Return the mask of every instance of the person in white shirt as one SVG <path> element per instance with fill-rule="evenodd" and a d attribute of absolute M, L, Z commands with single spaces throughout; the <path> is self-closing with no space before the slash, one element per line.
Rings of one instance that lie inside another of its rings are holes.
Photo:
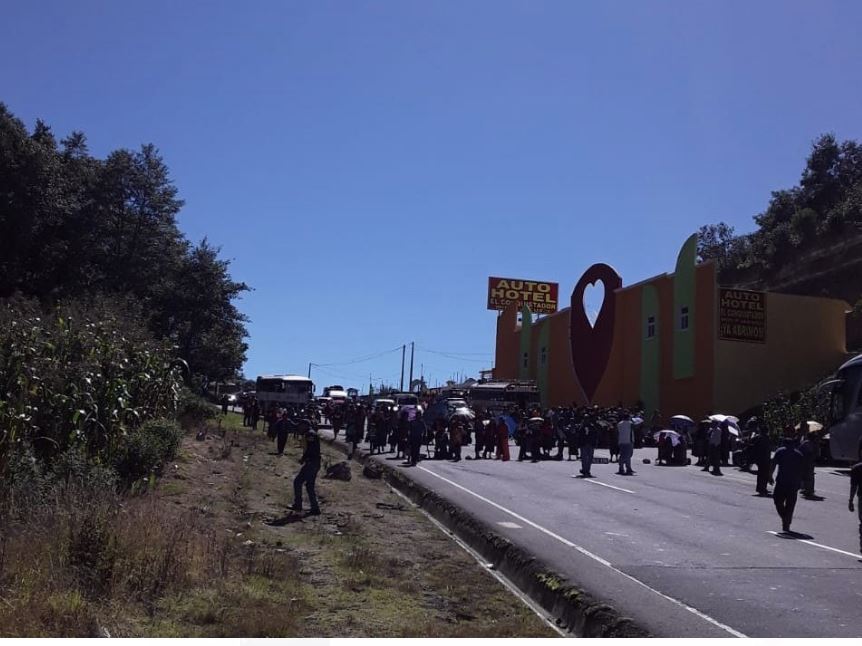
<path fill-rule="evenodd" d="M 622 419 L 617 425 L 619 451 L 618 466 L 618 474 L 623 475 L 634 475 L 631 465 L 631 460 L 633 455 L 634 437 L 634 432 L 630 413 L 624 413 Z"/>

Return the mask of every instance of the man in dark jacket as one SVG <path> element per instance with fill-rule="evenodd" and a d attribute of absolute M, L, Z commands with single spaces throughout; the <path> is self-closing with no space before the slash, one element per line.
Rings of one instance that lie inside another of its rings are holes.
<path fill-rule="evenodd" d="M 755 427 L 756 434 L 753 439 L 752 448 L 752 460 L 757 466 L 757 477 L 756 492 L 761 496 L 768 496 L 769 492 L 767 486 L 771 476 L 771 443 L 768 434 L 762 429 Z"/>
<path fill-rule="evenodd" d="M 315 490 L 315 481 L 321 465 L 321 457 L 319 436 L 313 430 L 309 430 L 306 434 L 307 445 L 299 462 L 302 466 L 293 483 L 294 489 L 294 504 L 287 508 L 293 511 L 302 512 L 302 485 L 306 485 L 310 506 L 309 515 L 321 515 Z"/>
<path fill-rule="evenodd" d="M 778 472 L 773 493 L 773 500 L 777 511 L 782 521 L 782 528 L 784 532 L 789 532 L 800 486 L 804 474 L 805 460 L 803 456 L 796 446 L 792 427 L 786 429 L 783 444 L 775 453 L 772 460 L 772 472 L 777 466 Z"/>
<path fill-rule="evenodd" d="M 594 452 L 597 442 L 598 428 L 595 419 L 589 415 L 584 418 L 581 431 L 581 461 L 582 465 L 580 477 L 589 478 L 593 477 L 591 473 Z"/>
<path fill-rule="evenodd" d="M 277 444 L 277 453 L 279 456 L 283 455 L 284 450 L 290 429 L 291 422 L 288 418 L 287 412 L 277 416 L 276 420 L 272 426 L 272 431 L 275 436 Z"/>
<path fill-rule="evenodd" d="M 423 419 L 421 409 L 417 409 L 416 415 L 414 419 L 410 424 L 408 437 L 409 449 L 409 466 L 416 466 L 419 460 L 421 448 L 427 433 L 427 427 Z"/>

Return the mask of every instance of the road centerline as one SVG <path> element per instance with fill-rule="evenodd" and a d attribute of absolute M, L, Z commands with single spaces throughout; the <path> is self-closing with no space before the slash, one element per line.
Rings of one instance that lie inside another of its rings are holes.
<path fill-rule="evenodd" d="M 420 465 L 419 469 L 469 494 L 482 501 L 540 531 L 606 567 L 612 571 L 691 613 L 709 623 L 725 631 L 736 637 L 744 638 L 746 635 L 681 601 L 665 594 L 633 576 L 617 568 L 605 559 L 517 513 L 459 484 Z"/>
<path fill-rule="evenodd" d="M 798 542 L 807 544 L 831 551 L 846 555 L 858 560 L 858 559 L 862 558 L 862 554 L 856 554 L 836 548 L 805 539 L 795 538 L 791 537 L 791 540 Z M 769 530 L 765 533 L 771 534 L 775 536 L 779 536 L 779 532 Z"/>
<path fill-rule="evenodd" d="M 601 486 L 631 494 L 635 494 L 637 492 L 620 487 L 599 481 L 595 480 L 587 479 L 583 479 L 588 483 Z M 579 478 L 573 475 L 572 478 Z"/>

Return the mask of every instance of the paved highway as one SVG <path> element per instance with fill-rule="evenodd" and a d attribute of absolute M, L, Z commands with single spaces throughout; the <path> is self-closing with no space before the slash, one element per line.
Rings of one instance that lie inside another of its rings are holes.
<path fill-rule="evenodd" d="M 799 500 L 792 529 L 805 536 L 796 539 L 780 536 L 781 525 L 771 499 L 754 496 L 754 476 L 728 466 L 723 477 L 712 476 L 696 467 L 671 467 L 642 464 L 642 457 L 655 458 L 655 448 L 635 451 L 635 477 L 616 476 L 616 464 L 593 465 L 594 479 L 573 478 L 581 465 L 577 462 L 506 462 L 491 460 L 451 462 L 424 460 L 415 468 L 404 467 L 389 454 L 374 458 L 406 470 L 410 476 L 468 511 L 600 599 L 604 599 L 660 636 L 862 637 L 862 564 L 858 550 L 857 516 L 847 511 L 849 477 L 830 468 L 818 468 L 817 491 L 825 501 Z"/>

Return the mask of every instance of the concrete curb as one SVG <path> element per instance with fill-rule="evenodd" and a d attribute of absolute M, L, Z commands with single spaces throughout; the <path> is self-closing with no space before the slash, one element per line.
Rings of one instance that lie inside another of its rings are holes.
<path fill-rule="evenodd" d="M 373 462 L 382 472 L 385 480 L 411 500 L 483 557 L 512 582 L 525 595 L 550 614 L 559 626 L 580 637 L 652 637 L 646 628 L 625 617 L 615 608 L 596 599 L 586 590 L 569 582 L 565 577 L 553 571 L 537 558 L 522 549 L 450 501 L 415 481 L 405 472 L 385 463 Z M 372 460 L 366 451 L 358 449 L 353 459 L 364 465 Z M 339 440 L 335 444 L 349 453 L 349 447 Z"/>

